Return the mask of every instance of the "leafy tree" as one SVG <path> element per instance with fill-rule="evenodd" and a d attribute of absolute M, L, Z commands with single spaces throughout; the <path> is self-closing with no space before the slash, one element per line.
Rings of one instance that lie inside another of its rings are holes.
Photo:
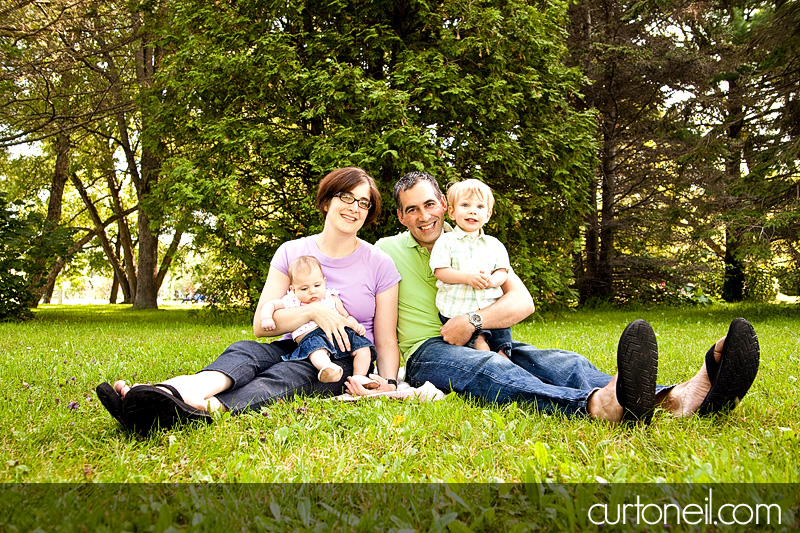
<path fill-rule="evenodd" d="M 5 193 L 0 191 L 0 321 L 14 319 L 26 318 L 30 316 L 29 303 L 36 286 L 32 281 L 41 271 L 41 257 L 59 253 L 69 241 L 70 236 L 68 231 L 50 231 L 43 217 L 20 200 L 9 202 Z"/>
<path fill-rule="evenodd" d="M 790 243 L 797 240 L 797 182 L 796 154 L 791 147 L 797 143 L 796 127 L 785 119 L 784 110 L 791 110 L 792 97 L 797 89 L 776 84 L 774 67 L 778 58 L 791 49 L 785 47 L 775 54 L 759 43 L 765 32 L 773 33 L 777 18 L 772 17 L 769 4 L 742 1 L 705 6 L 680 21 L 699 53 L 706 58 L 704 76 L 692 89 L 691 97 L 675 106 L 673 114 L 682 117 L 683 133 L 692 149 L 680 160 L 680 173 L 694 183 L 695 193 L 688 203 L 695 220 L 694 231 L 724 263 L 724 279 L 720 293 L 726 301 L 738 301 L 761 294 L 758 264 L 772 255 L 771 247 L 777 242 Z"/>
<path fill-rule="evenodd" d="M 177 207 L 168 217 L 191 215 L 199 225 L 196 242 L 214 250 L 220 267 L 216 285 L 254 302 L 272 256 L 280 242 L 319 230 L 322 218 L 314 212 L 312 198 L 320 177 L 335 167 L 358 164 L 377 179 L 386 208 L 378 223 L 362 233 L 368 241 L 400 230 L 388 192 L 398 177 L 407 170 L 424 169 L 444 182 L 469 177 L 484 179 L 494 189 L 499 200 L 489 230 L 514 250 L 515 269 L 529 282 L 540 301 L 569 295 L 569 253 L 586 204 L 586 186 L 594 161 L 591 114 L 577 112 L 572 106 L 582 79 L 576 70 L 563 67 L 566 3 L 546 3 L 443 0 L 431 2 L 333 1 L 329 2 L 248 2 L 208 4 L 199 0 L 170 4 L 169 21 L 158 41 L 166 53 L 155 83 L 164 98 L 153 121 L 172 151 L 162 169 L 158 200 Z"/>
<path fill-rule="evenodd" d="M 684 36 L 674 31 L 674 22 L 682 2 L 636 2 L 591 0 L 574 4 L 570 9 L 570 64 L 580 66 L 589 79 L 579 105 L 598 113 L 598 163 L 590 186 L 591 208 L 586 219 L 582 250 L 576 260 L 577 285 L 582 303 L 639 297 L 649 284 L 676 279 L 675 260 L 664 249 L 681 242 L 680 225 L 675 225 L 682 198 L 691 183 L 677 175 L 674 160 L 687 149 L 662 112 L 672 96 L 692 83 L 703 66 Z"/>
<path fill-rule="evenodd" d="M 55 139 L 56 164 L 50 189 L 51 217 L 57 215 L 64 184 L 69 180 L 79 193 L 92 220 L 91 232 L 74 243 L 79 248 L 95 236 L 99 239 L 129 299 L 139 308 L 155 307 L 158 289 L 181 237 L 181 231 L 173 231 L 173 239 L 159 264 L 158 235 L 166 229 L 153 222 L 161 218 L 159 202 L 147 202 L 152 186 L 158 181 L 164 146 L 156 135 L 149 109 L 158 104 L 158 96 L 152 89 L 154 75 L 161 61 L 162 50 L 152 42 L 152 29 L 162 22 L 163 4 L 158 2 L 140 3 L 55 0 L 47 3 L 20 2 L 3 9 L 5 23 L 0 31 L 0 48 L 3 52 L 3 68 L 0 77 L 0 145 L 4 146 L 47 139 Z M 92 144 L 92 137 L 110 142 L 111 153 L 120 152 L 125 163 L 125 175 L 135 189 L 135 232 L 129 230 L 131 213 L 117 201 L 119 184 L 110 170 L 105 174 L 106 194 L 111 195 L 113 216 L 118 225 L 121 247 L 125 255 L 124 267 L 105 237 L 104 223 L 78 168 L 69 161 L 79 140 Z M 59 258 L 49 274 L 50 279 L 57 275 L 65 258 Z M 131 233 L 137 235 L 137 250 L 132 249 Z"/>

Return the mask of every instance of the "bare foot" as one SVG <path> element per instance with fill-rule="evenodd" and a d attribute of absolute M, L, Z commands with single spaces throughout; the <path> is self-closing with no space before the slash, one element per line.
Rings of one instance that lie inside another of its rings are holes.
<path fill-rule="evenodd" d="M 318 380 L 323 383 L 333 383 L 338 382 L 341 378 L 343 374 L 343 370 L 340 366 L 333 364 L 328 365 L 319 370 L 318 376 Z"/>
<path fill-rule="evenodd" d="M 357 382 L 363 387 L 368 390 L 372 390 L 377 389 L 380 385 L 376 380 L 371 379 L 366 376 L 354 374 L 352 377 L 353 381 Z"/>
<path fill-rule="evenodd" d="M 187 404 L 199 410 L 213 412 L 219 410 L 225 410 L 224 406 L 214 395 L 206 397 L 202 392 L 196 392 L 198 383 L 205 378 L 213 378 L 210 372 L 206 372 L 187 376 L 178 376 L 165 381 L 163 383 L 169 384 L 178 389 L 183 400 Z M 125 381 L 121 380 L 114 383 L 113 387 L 118 394 L 124 398 L 127 393 L 134 387 L 141 385 L 137 383 L 129 387 Z M 167 388 L 158 387 L 168 393 L 173 394 Z M 229 380 L 231 379 L 223 375 L 225 379 Z M 228 388 L 233 384 L 231 383 L 225 388 Z M 209 374 L 203 377 L 202 374 Z"/>
<path fill-rule="evenodd" d="M 678 384 L 665 394 L 656 395 L 656 404 L 678 417 L 688 417 L 694 414 L 707 396 L 711 388 L 711 383 L 708 376 L 705 360 L 702 366 L 695 376 L 685 382 Z M 725 341 L 725 336 L 715 344 L 713 356 L 718 363 L 721 359 L 723 346 Z"/>
<path fill-rule="evenodd" d="M 624 410 L 617 399 L 616 392 L 617 375 L 615 374 L 606 386 L 597 390 L 589 396 L 587 403 L 587 410 L 591 418 L 606 420 L 613 423 L 621 422 Z"/>

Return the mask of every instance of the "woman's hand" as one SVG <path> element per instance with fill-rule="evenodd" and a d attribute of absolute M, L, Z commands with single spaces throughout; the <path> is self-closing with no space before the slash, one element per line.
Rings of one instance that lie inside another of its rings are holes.
<path fill-rule="evenodd" d="M 311 319 L 324 331 L 330 342 L 335 343 L 343 352 L 349 352 L 351 348 L 348 335 L 344 328 L 350 325 L 348 319 L 344 317 L 338 312 L 331 309 L 321 302 L 317 302 L 306 306 L 311 314 Z"/>
<path fill-rule="evenodd" d="M 354 380 L 352 376 L 348 377 L 345 385 L 347 392 L 353 396 L 363 396 L 380 393 L 393 392 L 397 390 L 396 386 L 388 383 L 388 381 L 377 374 L 370 374 L 368 377 L 379 383 L 378 388 L 372 389 L 365 389 L 358 381 Z"/>

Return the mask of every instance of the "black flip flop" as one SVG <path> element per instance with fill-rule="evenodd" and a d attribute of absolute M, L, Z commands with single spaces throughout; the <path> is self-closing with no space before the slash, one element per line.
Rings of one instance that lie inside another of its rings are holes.
<path fill-rule="evenodd" d="M 723 345 L 721 359 L 718 364 L 713 356 L 714 346 L 707 352 L 705 360 L 711 388 L 697 411 L 700 416 L 730 411 L 738 404 L 748 391 L 755 379 L 760 364 L 760 351 L 756 333 L 752 325 L 745 318 L 736 318 L 730 325 L 727 336 Z"/>
<path fill-rule="evenodd" d="M 151 429 L 159 427 L 166 429 L 171 428 L 178 423 L 190 421 L 202 421 L 210 424 L 214 419 L 206 412 L 195 408 L 184 402 L 182 397 L 176 388 L 168 384 L 158 384 L 153 386 L 147 385 L 139 385 L 131 388 L 125 396 L 123 408 L 124 414 L 132 428 L 142 435 L 146 435 Z M 172 393 L 167 392 L 157 387 L 163 387 Z"/>
<path fill-rule="evenodd" d="M 126 429 L 131 429 L 124 412 L 123 405 L 123 399 L 116 391 L 111 384 L 104 382 L 95 387 L 98 398 L 107 411 Z"/>
<path fill-rule="evenodd" d="M 645 321 L 640 319 L 629 324 L 621 335 L 618 347 L 617 358 L 618 375 L 616 386 L 617 400 L 624 409 L 623 416 L 623 421 L 642 421 L 646 423 L 651 420 L 654 410 L 657 375 L 658 353 L 656 337 L 650 325 Z"/>

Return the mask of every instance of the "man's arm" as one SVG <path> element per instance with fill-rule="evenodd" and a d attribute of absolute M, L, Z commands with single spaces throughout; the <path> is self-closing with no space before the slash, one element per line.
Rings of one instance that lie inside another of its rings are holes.
<path fill-rule="evenodd" d="M 510 273 L 507 280 L 502 286 L 504 293 L 502 297 L 489 306 L 478 311 L 483 318 L 483 329 L 496 329 L 510 327 L 522 321 L 535 311 L 533 300 L 529 292 L 519 277 L 514 273 Z M 460 315 L 449 320 L 442 326 L 441 331 L 443 339 L 450 344 L 464 346 L 475 331 L 475 329 L 470 323 L 467 315 Z"/>

